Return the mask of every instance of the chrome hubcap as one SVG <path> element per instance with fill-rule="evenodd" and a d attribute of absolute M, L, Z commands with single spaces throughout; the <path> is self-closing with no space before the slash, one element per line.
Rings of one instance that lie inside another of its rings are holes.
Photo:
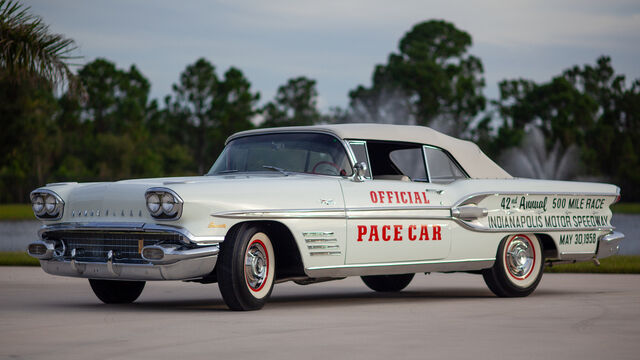
<path fill-rule="evenodd" d="M 527 276 L 531 271 L 534 264 L 534 250 L 529 241 L 526 239 L 518 237 L 512 240 L 509 244 L 506 254 L 506 264 L 509 271 L 514 277 L 522 278 Z"/>
<path fill-rule="evenodd" d="M 252 290 L 259 290 L 265 282 L 267 275 L 267 253 L 263 246 L 259 242 L 254 242 L 249 247 L 246 252 L 244 264 L 245 268 L 245 275 L 247 283 Z"/>

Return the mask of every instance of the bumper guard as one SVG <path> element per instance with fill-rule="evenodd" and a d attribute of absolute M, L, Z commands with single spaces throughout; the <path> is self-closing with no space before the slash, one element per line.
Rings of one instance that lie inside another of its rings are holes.
<path fill-rule="evenodd" d="M 620 242 L 625 238 L 624 234 L 615 231 L 609 234 L 601 236 L 598 242 L 598 246 L 596 256 L 597 260 L 598 259 L 604 258 L 618 253 L 619 247 Z"/>

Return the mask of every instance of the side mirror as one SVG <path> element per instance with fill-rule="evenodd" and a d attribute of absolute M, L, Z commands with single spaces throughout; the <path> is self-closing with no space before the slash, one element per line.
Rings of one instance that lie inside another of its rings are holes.
<path fill-rule="evenodd" d="M 359 162 L 354 165 L 354 171 L 355 175 L 354 180 L 360 182 L 364 181 L 366 177 L 366 173 L 368 169 L 367 163 L 363 162 Z"/>

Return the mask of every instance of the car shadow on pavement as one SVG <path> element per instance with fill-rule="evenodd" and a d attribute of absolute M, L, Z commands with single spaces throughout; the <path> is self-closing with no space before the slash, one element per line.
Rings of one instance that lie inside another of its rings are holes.
<path fill-rule="evenodd" d="M 166 300 L 146 300 L 142 299 L 130 304 L 106 304 L 102 303 L 97 299 L 90 303 L 86 302 L 78 303 L 59 303 L 49 305 L 61 308 L 72 308 L 76 310 L 98 311 L 111 310 L 124 312 L 157 311 L 169 312 L 173 311 L 177 312 L 184 311 L 207 311 L 228 310 L 224 302 L 221 298 L 213 298 L 209 300 L 205 299 L 189 300 L 176 299 Z"/>
<path fill-rule="evenodd" d="M 480 289 L 431 289 L 429 290 L 407 290 L 399 292 L 376 292 L 365 290 L 361 292 L 317 294 L 278 295 L 271 298 L 267 305 L 271 307 L 277 307 L 283 305 L 289 308 L 293 306 L 332 306 L 382 304 L 386 303 L 390 304 L 397 303 L 433 301 L 440 301 L 445 300 L 449 302 L 459 300 L 491 298 L 495 296 L 488 291 Z"/>
<path fill-rule="evenodd" d="M 436 301 L 455 301 L 460 300 L 496 298 L 488 290 L 478 289 L 431 289 L 427 290 L 407 290 L 395 293 L 383 293 L 366 290 L 356 292 L 335 290 L 329 293 L 317 294 L 319 293 L 274 294 L 265 305 L 265 309 L 275 309 L 285 307 L 290 309 L 294 307 L 314 307 L 359 306 L 413 302 Z M 131 304 L 102 304 L 96 298 L 94 302 L 56 303 L 49 306 L 79 309 L 90 311 L 112 310 L 125 312 L 136 311 L 190 312 L 195 311 L 229 311 L 221 297 L 213 296 L 209 299 L 176 299 L 158 300 L 157 296 L 152 300 L 146 300 L 142 298 Z"/>
<path fill-rule="evenodd" d="M 432 288 L 430 289 L 411 289 L 398 292 L 376 292 L 368 290 L 359 291 L 336 289 L 320 294 L 316 291 L 304 293 L 304 291 L 293 293 L 290 290 L 284 293 L 274 293 L 265 306 L 265 309 L 320 307 L 353 306 L 360 306 L 430 301 L 435 302 L 470 301 L 483 301 L 518 300 L 523 298 L 502 299 L 497 297 L 487 289 L 479 288 Z M 91 302 L 73 303 L 69 302 L 50 304 L 49 306 L 65 308 L 83 309 L 89 311 L 110 311 L 135 312 L 144 311 L 183 312 L 206 311 L 229 311 L 220 295 L 212 294 L 211 298 L 189 299 L 176 299 L 174 294 L 171 299 L 163 300 L 156 295 L 151 299 L 142 298 L 131 304 L 103 304 L 97 299 Z M 572 296 L 593 293 L 588 291 L 538 289 L 529 297 L 546 296 Z"/>

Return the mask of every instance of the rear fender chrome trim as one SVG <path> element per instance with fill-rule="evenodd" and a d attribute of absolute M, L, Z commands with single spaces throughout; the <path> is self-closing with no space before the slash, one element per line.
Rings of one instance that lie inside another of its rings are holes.
<path fill-rule="evenodd" d="M 451 208 L 478 202 L 490 196 L 513 195 L 521 195 L 525 196 L 534 195 L 557 196 L 606 196 L 617 197 L 621 191 L 618 187 L 617 193 L 600 193 L 596 192 L 592 193 L 588 192 L 555 192 L 535 191 L 531 192 L 523 191 L 513 191 L 481 192 L 475 193 L 465 196 L 454 204 Z"/>
<path fill-rule="evenodd" d="M 616 228 L 612 226 L 594 227 L 570 228 L 566 227 L 562 228 L 524 228 L 522 227 L 518 228 L 514 228 L 494 229 L 476 225 L 457 218 L 452 218 L 459 224 L 463 227 L 469 230 L 478 232 L 497 233 L 504 233 L 508 234 L 518 232 L 538 233 L 555 232 L 574 232 L 595 231 L 599 232 L 604 231 L 610 231 Z"/>

